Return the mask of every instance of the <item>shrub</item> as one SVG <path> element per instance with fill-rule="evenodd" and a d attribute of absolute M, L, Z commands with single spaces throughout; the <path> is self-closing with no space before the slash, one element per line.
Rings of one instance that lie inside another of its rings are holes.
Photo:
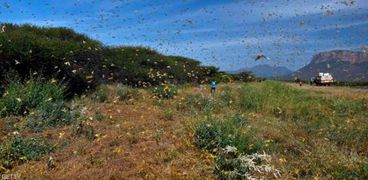
<path fill-rule="evenodd" d="M 40 107 L 45 105 L 42 105 L 51 101 L 54 102 L 63 101 L 64 88 L 60 85 L 55 84 L 51 82 L 45 82 L 40 79 L 32 79 L 22 84 L 20 80 L 14 80 L 10 82 L 6 87 L 5 92 L 0 100 L 0 116 L 16 115 L 20 115 L 27 114 L 31 109 Z"/>
<path fill-rule="evenodd" d="M 110 72 L 113 70 L 109 68 L 104 68 L 104 61 L 102 61 L 102 51 L 103 45 L 99 42 L 93 40 L 84 35 L 76 33 L 75 31 L 65 28 L 42 28 L 30 25 L 1 24 L 6 26 L 7 31 L 0 34 L 0 43 L 2 46 L 0 53 L 2 60 L 0 63 L 0 81 L 4 80 L 3 74 L 13 69 L 19 74 L 22 79 L 28 79 L 30 72 L 35 72 L 49 80 L 54 78 L 60 81 L 64 81 L 68 87 L 67 90 L 70 95 L 74 95 L 74 93 L 81 93 L 89 89 L 110 78 Z M 18 60 L 17 64 L 14 60 Z"/>
<path fill-rule="evenodd" d="M 138 90 L 128 86 L 120 84 L 118 84 L 116 88 L 116 92 L 117 96 L 120 101 L 130 101 L 137 100 L 139 97 L 139 92 Z"/>
<path fill-rule="evenodd" d="M 195 131 L 195 142 L 198 147 L 205 149 L 209 151 L 214 151 L 218 150 L 227 146 L 233 146 L 237 148 L 242 152 L 249 153 L 256 152 L 262 147 L 261 141 L 256 141 L 254 137 L 254 130 L 246 126 L 246 120 L 239 115 L 236 115 L 229 118 L 220 119 L 216 119 L 211 117 L 201 122 L 196 126 Z"/>
<path fill-rule="evenodd" d="M 94 98 L 97 102 L 102 103 L 106 102 L 108 99 L 108 88 L 105 86 L 102 86 L 98 87 L 94 95 Z"/>
<path fill-rule="evenodd" d="M 36 132 L 40 132 L 41 131 L 46 127 L 60 127 L 62 126 L 71 124 L 76 117 L 77 119 L 77 115 L 70 112 L 70 109 L 62 102 L 48 102 L 50 103 L 45 103 L 41 106 L 40 106 L 27 117 L 27 126 L 31 128 Z"/>
<path fill-rule="evenodd" d="M 155 97 L 160 98 L 170 99 L 174 98 L 177 94 L 177 88 L 175 86 L 171 85 L 166 85 L 164 86 L 160 86 L 154 87 L 152 93 L 153 93 Z"/>
<path fill-rule="evenodd" d="M 23 138 L 19 135 L 15 135 L 8 138 L 8 140 L 0 145 L 0 165 L 6 169 L 11 169 L 17 162 L 21 162 L 30 160 L 37 159 L 44 154 L 50 152 L 55 148 L 47 144 L 42 140 L 35 138 Z M 1 173 L 1 168 L 0 171 Z"/>

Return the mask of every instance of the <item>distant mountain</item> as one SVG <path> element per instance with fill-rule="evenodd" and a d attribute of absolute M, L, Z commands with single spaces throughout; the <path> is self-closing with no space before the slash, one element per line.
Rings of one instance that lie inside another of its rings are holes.
<path fill-rule="evenodd" d="M 258 77 L 271 78 L 279 77 L 287 75 L 292 73 L 294 71 L 292 71 L 285 67 L 281 67 L 277 66 L 275 67 L 268 65 L 258 65 L 250 68 L 246 68 L 235 71 L 229 72 L 231 73 L 250 72 L 251 72 Z"/>
<path fill-rule="evenodd" d="M 365 82 L 368 82 L 368 53 L 365 51 L 361 52 L 357 52 L 345 50 L 336 50 L 334 51 L 324 52 L 314 55 L 311 62 L 307 65 L 294 73 L 293 74 L 297 76 L 303 80 L 308 80 L 319 72 L 327 72 L 332 74 L 337 81 Z"/>

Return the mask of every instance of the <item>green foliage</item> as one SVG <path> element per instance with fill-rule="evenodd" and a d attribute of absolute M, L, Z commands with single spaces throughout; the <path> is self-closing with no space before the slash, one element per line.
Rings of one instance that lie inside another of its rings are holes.
<path fill-rule="evenodd" d="M 14 135 L 16 136 L 10 136 L 7 141 L 1 144 L 0 147 L 0 166 L 4 167 L 5 169 L 9 169 L 13 167 L 17 162 L 22 162 L 30 160 L 37 159 L 44 154 L 50 152 L 55 148 L 47 144 L 42 140 L 35 138 L 23 138 L 19 135 Z"/>
<path fill-rule="evenodd" d="M 177 56 L 166 56 L 148 48 L 138 47 L 112 47 L 106 46 L 99 42 L 91 39 L 84 35 L 77 33 L 70 29 L 64 28 L 39 27 L 28 25 L 0 24 L 6 26 L 6 31 L 0 34 L 0 43 L 1 47 L 0 54 L 2 61 L 0 61 L 0 82 L 7 78 L 4 75 L 8 72 L 13 70 L 19 74 L 22 79 L 28 79 L 31 72 L 41 75 L 47 79 L 53 78 L 66 83 L 68 95 L 78 94 L 94 88 L 103 83 L 110 82 L 116 82 L 125 84 L 136 87 L 149 87 L 153 85 L 158 85 L 162 83 L 174 83 L 199 82 L 209 77 L 213 77 L 219 70 L 214 67 L 201 66 L 199 61 Z"/>
<path fill-rule="evenodd" d="M 123 47 L 116 47 L 105 49 L 105 56 L 107 61 L 122 70 L 117 73 L 119 82 L 133 86 L 148 87 L 155 85 L 159 85 L 163 83 L 168 84 L 168 83 L 179 84 L 189 82 L 200 82 L 208 77 L 212 77 L 217 73 L 218 69 L 214 67 L 199 66 L 201 62 L 187 58 L 175 56 L 165 56 L 151 49 L 142 47 Z"/>
<path fill-rule="evenodd" d="M 56 80 L 65 82 L 70 95 L 77 93 L 83 92 L 87 89 L 95 86 L 99 83 L 110 77 L 110 69 L 104 68 L 104 64 L 101 49 L 103 48 L 102 44 L 96 41 L 92 40 L 85 36 L 77 33 L 72 30 L 65 28 L 41 28 L 30 25 L 24 25 L 20 26 L 11 24 L 5 24 L 7 31 L 0 34 L 0 43 L 2 46 L 0 53 L 2 60 L 0 63 L 0 73 L 1 75 L 13 69 L 19 74 L 22 79 L 29 79 L 30 72 L 36 74 L 41 75 L 47 79 L 55 78 Z M 0 76 L 0 81 L 6 77 Z"/>
<path fill-rule="evenodd" d="M 43 128 L 50 127 L 60 127 L 71 124 L 77 117 L 77 115 L 71 113 L 69 108 L 62 102 L 49 102 L 43 104 L 36 109 L 28 116 L 27 117 L 27 127 L 29 127 L 34 130 L 32 131 L 39 132 L 43 130 L 45 129 Z"/>
<path fill-rule="evenodd" d="M 260 141 L 256 141 L 253 135 L 254 130 L 246 125 L 246 119 L 241 117 L 240 115 L 236 115 L 228 118 L 220 119 L 216 119 L 212 117 L 208 118 L 201 122 L 196 126 L 195 133 L 195 142 L 198 147 L 214 152 L 218 150 L 227 146 L 231 146 L 235 147 L 241 151 L 241 152 L 248 153 L 256 152 L 261 149 L 262 145 Z"/>
<path fill-rule="evenodd" d="M 64 88 L 60 85 L 58 85 L 53 82 L 46 82 L 40 79 L 31 79 L 24 83 L 18 80 L 9 81 L 8 87 L 7 85 L 3 96 L 0 100 L 0 116 L 19 115 L 26 115 L 26 126 L 37 132 L 42 130 L 46 127 L 60 127 L 71 123 L 76 117 L 64 103 Z"/>
<path fill-rule="evenodd" d="M 153 88 L 152 92 L 154 96 L 155 97 L 159 98 L 170 99 L 174 98 L 177 94 L 177 90 L 178 91 L 176 87 L 172 85 L 166 85 L 162 86 L 158 86 Z"/>
<path fill-rule="evenodd" d="M 44 82 L 39 79 L 32 79 L 24 83 L 18 80 L 11 81 L 6 87 L 5 92 L 0 100 L 0 116 L 17 115 L 21 115 L 30 112 L 32 109 L 45 106 L 50 102 L 58 102 L 63 101 L 63 97 L 64 89 L 62 86 L 49 82 Z"/>

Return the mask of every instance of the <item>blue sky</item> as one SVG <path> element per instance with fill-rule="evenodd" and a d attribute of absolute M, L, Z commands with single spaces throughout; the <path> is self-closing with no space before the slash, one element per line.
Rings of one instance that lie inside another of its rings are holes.
<path fill-rule="evenodd" d="M 108 45 L 132 45 L 147 46 L 167 55 L 180 55 L 200 60 L 203 64 L 216 66 L 223 70 L 235 70 L 260 64 L 269 64 L 275 66 L 285 66 L 293 70 L 300 68 L 309 62 L 314 53 L 337 49 L 357 50 L 363 45 L 368 45 L 368 0 L 235 0 L 231 1 L 199 0 L 65 0 L 52 0 L 48 1 L 38 0 L 0 0 L 0 22 L 29 23 L 42 26 L 60 26 L 69 27 L 79 32 L 99 40 Z M 256 62 L 254 58 L 256 54 L 264 54 L 271 60 L 261 60 Z"/>

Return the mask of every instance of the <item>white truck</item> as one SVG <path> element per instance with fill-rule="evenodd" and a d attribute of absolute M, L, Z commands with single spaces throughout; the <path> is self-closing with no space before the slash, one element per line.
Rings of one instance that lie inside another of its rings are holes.
<path fill-rule="evenodd" d="M 311 78 L 310 84 L 312 85 L 314 84 L 318 86 L 321 85 L 325 85 L 330 86 L 334 81 L 333 76 L 329 73 L 325 73 L 321 72 L 316 76 Z"/>

